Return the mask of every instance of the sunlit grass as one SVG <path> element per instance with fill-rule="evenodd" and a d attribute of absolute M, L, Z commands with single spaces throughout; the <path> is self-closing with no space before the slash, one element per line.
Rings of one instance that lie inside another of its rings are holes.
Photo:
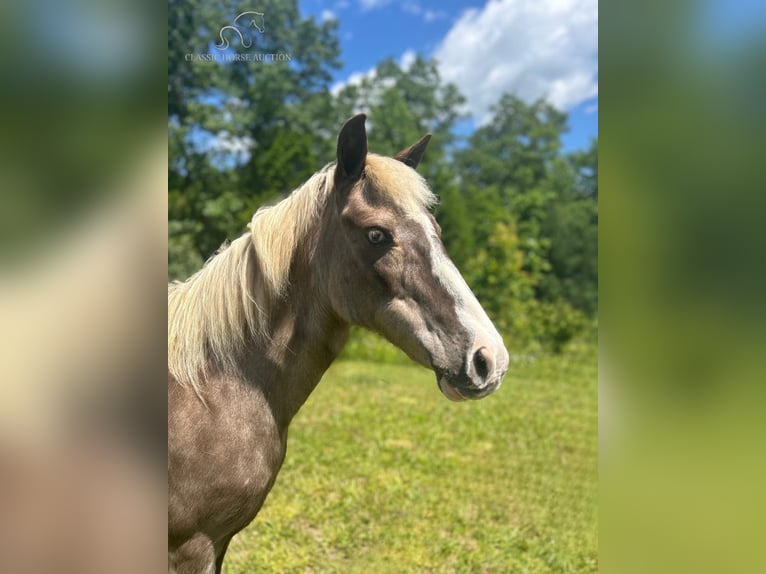
<path fill-rule="evenodd" d="M 227 573 L 264 572 L 591 572 L 597 571 L 597 393 L 595 349 L 513 365 L 501 390 L 483 401 L 455 404 L 440 396 L 432 372 L 413 366 L 340 361 L 331 368 L 291 426 L 287 458 L 274 488 L 258 518 L 232 541 L 224 568 Z"/>

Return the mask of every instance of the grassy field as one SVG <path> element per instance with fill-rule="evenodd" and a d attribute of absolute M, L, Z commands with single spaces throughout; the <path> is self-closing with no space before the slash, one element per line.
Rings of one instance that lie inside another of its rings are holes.
<path fill-rule="evenodd" d="M 232 541 L 224 568 L 227 574 L 254 572 L 341 572 L 346 573 L 461 572 L 597 572 L 597 362 L 595 348 L 585 348 L 567 355 L 514 363 L 500 391 L 483 401 L 457 404 L 447 401 L 438 390 L 432 372 L 415 366 L 339 361 L 329 371 L 291 426 L 286 462 L 265 505 L 256 520 Z"/>

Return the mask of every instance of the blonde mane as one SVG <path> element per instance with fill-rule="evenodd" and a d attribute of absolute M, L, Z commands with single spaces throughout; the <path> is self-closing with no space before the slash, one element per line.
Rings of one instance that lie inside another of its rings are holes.
<path fill-rule="evenodd" d="M 305 183 L 276 205 L 259 209 L 249 224 L 250 230 L 216 253 L 202 269 L 183 282 L 173 282 L 168 289 L 168 371 L 180 384 L 189 384 L 202 399 L 201 389 L 206 378 L 215 372 L 236 373 L 247 342 L 268 340 L 269 311 L 284 294 L 288 286 L 291 263 L 300 241 L 305 237 L 326 204 L 333 186 L 334 165 L 330 164 L 315 174 Z M 414 213 L 434 206 L 436 199 L 421 176 L 400 161 L 369 153 L 366 160 L 364 192 L 373 199 L 384 198 L 390 200 L 404 213 Z"/>

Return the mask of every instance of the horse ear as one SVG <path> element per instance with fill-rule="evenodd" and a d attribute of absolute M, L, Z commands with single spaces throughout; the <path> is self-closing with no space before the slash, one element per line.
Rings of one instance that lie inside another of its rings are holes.
<path fill-rule="evenodd" d="M 338 137 L 337 154 L 337 165 L 335 175 L 336 183 L 343 181 L 354 181 L 360 177 L 364 168 L 368 149 L 365 125 L 366 115 L 362 113 L 354 116 L 345 122 L 341 129 Z"/>
<path fill-rule="evenodd" d="M 433 134 L 428 133 L 416 143 L 405 149 L 397 153 L 393 158 L 396 159 L 415 169 L 419 164 Z"/>

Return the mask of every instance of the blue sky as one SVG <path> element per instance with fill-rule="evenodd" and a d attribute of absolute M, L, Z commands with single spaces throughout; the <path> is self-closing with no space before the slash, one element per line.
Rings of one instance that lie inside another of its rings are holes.
<path fill-rule="evenodd" d="M 405 64 L 415 53 L 438 58 L 442 77 L 454 82 L 467 98 L 472 117 L 460 130 L 467 131 L 487 120 L 489 107 L 505 92 L 511 91 L 528 101 L 544 96 L 569 115 L 570 132 L 564 135 L 565 150 L 586 148 L 598 132 L 597 57 L 597 1 L 591 0 L 301 0 L 301 9 L 304 14 L 338 21 L 343 68 L 335 73 L 336 86 L 360 78 L 382 60 L 390 56 Z"/>

